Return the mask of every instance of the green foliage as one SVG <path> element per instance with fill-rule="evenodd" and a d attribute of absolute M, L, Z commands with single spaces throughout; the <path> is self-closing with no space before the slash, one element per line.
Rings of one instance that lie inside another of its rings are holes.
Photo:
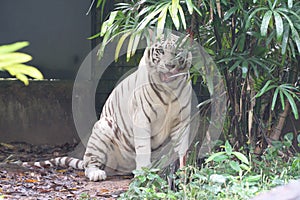
<path fill-rule="evenodd" d="M 278 97 L 278 93 L 281 104 L 282 110 L 284 110 L 286 100 L 289 103 L 292 109 L 294 115 L 297 120 L 299 117 L 297 105 L 295 101 L 295 100 L 300 101 L 300 99 L 298 96 L 299 92 L 300 92 L 298 87 L 294 85 L 285 83 L 285 84 L 278 85 L 278 83 L 272 80 L 268 80 L 262 89 L 257 93 L 255 97 L 260 97 L 270 90 L 275 89 L 272 100 L 271 109 L 274 110 Z"/>
<path fill-rule="evenodd" d="M 141 170 L 136 170 L 134 171 L 135 177 L 133 181 L 130 185 L 129 189 L 126 193 L 122 194 L 120 199 L 125 199 L 123 200 L 132 199 L 138 199 L 136 200 L 143 199 L 172 199 L 176 200 L 177 198 L 175 194 L 172 190 L 170 190 L 168 186 L 167 181 L 160 177 L 157 173 L 160 170 L 156 169 L 150 169 L 144 168 Z"/>
<path fill-rule="evenodd" d="M 101 28 L 101 32 L 95 36 L 104 38 L 99 51 L 101 56 L 109 40 L 117 39 L 118 43 L 115 56 L 116 60 L 122 46 L 127 43 L 127 60 L 134 55 L 141 39 L 145 37 L 149 41 L 150 36 L 147 31 L 150 26 L 159 36 L 164 28 L 176 30 L 190 34 L 191 38 L 201 44 L 217 63 L 218 68 L 224 76 L 230 107 L 229 116 L 232 122 L 225 129 L 232 131 L 224 134 L 235 138 L 241 146 L 249 142 L 253 145 L 259 140 L 257 136 L 259 128 L 263 132 L 270 132 L 270 128 L 283 130 L 275 125 L 279 120 L 278 114 L 288 103 L 296 119 L 298 118 L 298 108 L 295 103 L 299 100 L 297 77 L 299 77 L 300 29 L 300 2 L 292 0 L 253 0 L 224 1 L 170 0 L 162 0 L 158 1 L 148 0 L 141 1 L 133 0 L 115 4 L 115 9 L 107 17 Z M 193 82 L 200 76 L 211 92 L 215 90 L 206 78 L 205 73 L 199 74 L 199 68 L 191 68 Z M 98 6 L 105 4 L 104 0 L 98 0 Z M 124 42 L 128 39 L 128 43 Z"/>
<path fill-rule="evenodd" d="M 239 173 L 240 174 L 242 174 L 244 170 L 248 171 L 250 170 L 249 163 L 249 162 L 246 156 L 241 153 L 236 151 L 232 151 L 232 148 L 229 142 L 227 141 L 226 140 L 225 146 L 220 146 L 222 147 L 226 150 L 225 151 L 221 151 L 213 154 L 207 159 L 205 163 L 208 163 L 212 161 L 219 163 L 218 167 L 222 167 L 222 170 L 228 170 L 230 169 Z"/>
<path fill-rule="evenodd" d="M 253 10 L 249 17 L 246 26 L 248 29 L 250 21 L 258 12 L 262 17 L 263 15 L 262 21 L 260 27 L 261 36 L 266 37 L 267 35 L 269 27 L 273 28 L 275 23 L 275 29 L 272 30 L 276 32 L 276 40 L 281 43 L 282 47 L 285 47 L 287 43 L 286 37 L 289 37 L 289 32 L 291 29 L 291 35 L 290 39 L 295 43 L 299 53 L 300 51 L 300 46 L 299 29 L 298 25 L 300 21 L 299 13 L 297 10 L 299 7 L 299 2 L 293 5 L 293 1 L 288 1 L 287 5 L 285 1 L 276 0 L 272 2 L 271 0 L 267 0 L 266 6 L 261 5 L 257 8 Z M 284 54 L 286 53 L 285 48 L 283 48 L 281 52 Z M 284 34 L 285 39 L 282 38 Z"/>
<path fill-rule="evenodd" d="M 150 0 L 140 1 L 134 0 L 115 4 L 116 6 L 115 10 L 111 12 L 107 20 L 103 22 L 100 33 L 95 35 L 90 39 L 97 37 L 104 37 L 99 51 L 100 57 L 102 57 L 105 46 L 112 40 L 119 37 L 118 43 L 115 54 L 116 61 L 118 57 L 120 49 L 124 43 L 125 39 L 129 38 L 127 49 L 127 61 L 134 55 L 141 39 L 145 36 L 149 42 L 150 37 L 148 32 L 145 32 L 145 28 L 155 25 L 157 28 L 157 36 L 160 37 L 164 28 L 170 28 L 175 27 L 176 30 L 183 30 L 187 28 L 186 14 L 189 13 L 189 15 L 192 15 L 194 11 L 201 14 L 194 4 L 192 0 L 178 1 L 180 0 L 170 0 L 156 1 Z M 98 5 L 103 4 L 102 0 L 98 0 Z M 189 11 L 186 13 L 185 10 Z"/>
<path fill-rule="evenodd" d="M 175 196 L 179 199 L 249 199 L 255 193 L 286 182 L 290 179 L 299 177 L 299 157 L 296 153 L 298 149 L 291 145 L 300 140 L 300 136 L 295 137 L 295 133 L 282 135 L 283 141 L 275 141 L 270 148 L 263 149 L 267 146 L 266 140 L 278 130 L 283 130 L 280 121 L 283 117 L 279 113 L 289 105 L 294 117 L 298 120 L 299 114 L 297 104 L 299 100 L 299 90 L 300 42 L 300 2 L 292 0 L 245 0 L 231 1 L 165 0 L 155 1 L 151 0 L 139 1 L 134 0 L 117 4 L 114 11 L 110 13 L 103 25 L 99 34 L 104 39 L 99 53 L 104 51 L 105 46 L 111 39 L 118 39 L 116 59 L 122 46 L 127 44 L 127 59 L 133 56 L 140 41 L 144 36 L 149 41 L 149 34 L 146 28 L 152 27 L 159 36 L 163 27 L 189 33 L 192 39 L 201 44 L 217 63 L 218 68 L 224 76 L 230 108 L 227 126 L 224 131 L 224 136 L 234 141 L 238 148 L 248 147 L 250 153 L 261 143 L 262 157 L 253 156 L 249 157 L 235 150 L 227 141 L 221 151 L 211 155 L 201 168 L 189 166 L 176 175 L 182 178 L 174 180 L 179 190 L 175 192 L 168 190 L 167 183 L 162 180 L 161 185 L 146 185 L 154 181 L 147 178 L 135 179 L 126 195 L 145 198 L 150 199 L 157 199 L 156 192 L 165 199 L 171 199 Z M 203 74 L 199 73 L 199 68 L 191 68 L 193 82 L 200 76 L 211 92 L 217 88 Z M 147 170 L 145 177 L 155 172 Z M 142 190 L 134 189 L 140 186 L 144 188 Z M 128 43 L 124 43 L 127 38 Z"/>
<path fill-rule="evenodd" d="M 299 170 L 300 172 L 299 158 L 300 160 L 300 154 L 293 155 L 287 156 L 290 154 L 291 150 L 296 151 L 295 147 L 293 147 L 293 142 L 294 136 L 292 132 L 285 134 L 283 142 L 277 141 L 273 141 L 272 144 L 259 159 L 254 160 L 256 172 L 262 171 L 263 174 L 272 179 L 276 179 L 276 181 L 280 180 L 282 182 L 287 182 L 285 181 L 292 178 L 299 179 L 300 177 Z M 300 143 L 298 141 L 298 146 Z"/>
<path fill-rule="evenodd" d="M 87 193 L 81 193 L 79 197 L 80 200 L 89 200 L 90 198 L 89 194 Z"/>
<path fill-rule="evenodd" d="M 32 59 L 33 58 L 29 55 L 24 53 L 14 52 L 25 47 L 29 45 L 29 43 L 27 42 L 16 42 L 16 43 L 8 45 L 4 45 L 0 46 L 0 70 L 3 71 L 7 71 L 13 76 L 14 76 L 20 80 L 26 85 L 30 84 L 29 83 L 27 76 L 31 76 L 32 78 L 39 79 L 43 79 L 43 76 L 40 71 L 33 67 L 28 65 L 24 64 Z"/>
<path fill-rule="evenodd" d="M 172 179 L 177 189 L 175 190 L 170 190 L 167 181 L 159 176 L 156 172 L 160 171 L 156 169 L 144 169 L 141 171 L 135 171 L 135 177 L 126 193 L 122 194 L 120 199 L 249 199 L 262 191 L 271 189 L 273 187 L 287 183 L 290 179 L 299 179 L 300 163 L 300 155 L 290 159 L 278 159 L 278 152 L 282 152 L 291 147 L 292 135 L 288 134 L 284 142 L 278 144 L 266 151 L 262 157 L 254 157 L 250 159 L 244 154 L 238 151 L 234 151 L 231 145 L 227 142 L 222 147 L 224 151 L 212 154 L 207 158 L 205 164 L 200 167 L 190 165 L 180 170 L 174 175 L 169 175 Z M 243 164 L 248 166 L 245 170 L 241 165 Z M 238 163 L 232 166 L 232 162 Z"/>

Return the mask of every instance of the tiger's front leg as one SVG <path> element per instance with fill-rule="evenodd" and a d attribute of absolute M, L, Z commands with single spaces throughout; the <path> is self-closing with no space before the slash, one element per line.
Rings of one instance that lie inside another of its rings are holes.
<path fill-rule="evenodd" d="M 96 122 L 93 128 L 92 133 L 89 139 L 84 157 L 85 175 L 89 180 L 94 181 L 105 180 L 107 176 L 105 170 L 104 172 L 105 165 L 107 162 L 108 145 L 106 145 L 110 142 L 108 140 L 109 136 L 110 128 L 106 120 L 103 118 Z"/>
<path fill-rule="evenodd" d="M 181 155 L 179 158 L 180 166 L 180 168 L 183 168 L 186 164 L 186 153 L 185 155 Z"/>
<path fill-rule="evenodd" d="M 190 126 L 188 125 L 184 125 L 183 128 L 176 131 L 171 135 L 173 146 L 174 144 L 174 151 L 178 153 L 180 165 L 180 168 L 183 168 L 186 164 L 186 156 L 189 145 L 189 140 Z"/>
<path fill-rule="evenodd" d="M 136 113 L 135 116 L 138 120 L 139 118 L 139 123 L 135 123 L 133 126 L 134 134 L 134 142 L 136 157 L 135 159 L 136 163 L 136 169 L 139 170 L 143 167 L 150 167 L 151 165 L 151 134 L 150 123 L 145 120 L 149 120 L 144 116 L 141 111 L 140 113 Z"/>

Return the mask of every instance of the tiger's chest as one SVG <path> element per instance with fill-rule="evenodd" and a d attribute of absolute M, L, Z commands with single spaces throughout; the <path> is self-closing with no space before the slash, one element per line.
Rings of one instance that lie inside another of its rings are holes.
<path fill-rule="evenodd" d="M 149 130 L 151 135 L 151 145 L 154 150 L 161 145 L 167 140 L 170 139 L 170 135 L 180 126 L 185 123 L 184 120 L 185 117 L 183 111 L 181 114 L 182 106 L 179 97 L 171 93 L 166 91 L 162 91 L 159 93 L 153 92 L 153 86 L 147 84 L 144 89 L 148 89 L 148 91 L 153 93 L 145 95 L 145 90 L 140 89 L 135 91 L 135 97 L 131 103 L 132 106 L 130 111 L 132 119 L 133 125 L 134 126 L 136 125 L 144 128 Z M 133 133 L 134 136 L 136 133 Z"/>
<path fill-rule="evenodd" d="M 149 84 L 137 89 L 133 92 L 133 96 L 129 102 L 129 108 L 128 112 L 133 123 L 133 125 L 136 125 L 151 129 L 151 135 L 154 136 L 161 133 L 166 132 L 170 129 L 175 120 L 179 117 L 178 115 L 180 111 L 180 105 L 178 101 L 176 96 L 173 95 L 168 92 L 162 92 L 158 93 L 153 91 L 153 87 Z"/>
<path fill-rule="evenodd" d="M 106 103 L 102 113 L 103 117 L 111 118 L 115 125 L 114 127 L 122 137 L 126 137 L 129 142 L 133 145 L 134 141 L 133 139 L 137 133 L 135 133 L 135 127 L 139 127 L 142 130 L 146 130 L 146 132 L 150 133 L 151 139 L 151 145 L 153 149 L 159 146 L 170 137 L 174 130 L 183 124 L 187 113 L 182 112 L 183 103 L 182 102 L 185 98 L 179 95 L 179 91 L 170 91 L 166 90 L 159 85 L 149 82 L 146 75 L 142 74 L 138 72 L 138 73 L 133 74 L 121 82 L 113 92 Z M 189 91 L 189 87 L 185 88 L 179 88 L 185 91 Z M 136 78 L 137 77 L 143 80 L 137 83 Z"/>

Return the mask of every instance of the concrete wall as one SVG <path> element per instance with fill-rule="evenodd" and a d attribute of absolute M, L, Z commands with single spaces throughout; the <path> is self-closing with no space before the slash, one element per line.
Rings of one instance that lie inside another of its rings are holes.
<path fill-rule="evenodd" d="M 33 60 L 29 63 L 41 70 L 46 79 L 63 79 L 63 81 L 32 81 L 27 88 L 20 81 L 0 81 L 0 142 L 19 141 L 23 141 L 35 144 L 61 144 L 67 142 L 74 142 L 78 140 L 72 117 L 72 94 L 73 82 L 80 64 L 92 48 L 92 41 L 86 39 L 93 34 L 96 29 L 95 19 L 95 11 L 86 16 L 91 0 L 53 0 L 49 1 L 45 0 L 18 0 L 14 1 L 8 0 L 1 0 L 0 7 L 0 45 L 11 43 L 18 41 L 30 41 L 30 46 L 20 50 L 33 56 Z M 0 72 L 0 77 L 9 77 L 7 73 Z"/>
<path fill-rule="evenodd" d="M 79 141 L 72 117 L 72 91 L 73 83 L 70 81 L 31 81 L 29 86 L 25 86 L 21 81 L 2 81 L 0 83 L 0 142 L 22 141 L 34 144 L 55 144 L 74 143 Z"/>

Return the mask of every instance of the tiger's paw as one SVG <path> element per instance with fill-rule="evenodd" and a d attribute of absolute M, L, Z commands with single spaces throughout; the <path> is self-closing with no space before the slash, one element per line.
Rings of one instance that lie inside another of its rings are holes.
<path fill-rule="evenodd" d="M 106 173 L 104 170 L 100 170 L 99 168 L 95 167 L 90 167 L 85 169 L 85 176 L 91 181 L 96 181 L 105 180 L 107 178 Z"/>

